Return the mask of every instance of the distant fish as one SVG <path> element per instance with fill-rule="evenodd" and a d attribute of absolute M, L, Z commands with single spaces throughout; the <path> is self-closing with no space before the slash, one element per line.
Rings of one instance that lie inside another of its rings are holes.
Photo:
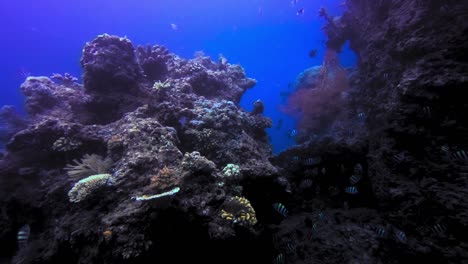
<path fill-rule="evenodd" d="M 361 164 L 359 163 L 357 163 L 354 167 L 354 174 L 358 175 L 362 175 L 363 171 L 363 168 Z"/>
<path fill-rule="evenodd" d="M 179 29 L 178 25 L 177 25 L 173 23 L 171 23 L 170 26 L 172 30 L 176 31 L 180 30 Z"/>
<path fill-rule="evenodd" d="M 294 254 L 296 252 L 297 246 L 294 242 L 290 242 L 288 243 L 287 243 L 286 247 L 286 251 L 290 254 Z"/>
<path fill-rule="evenodd" d="M 297 16 L 300 16 L 304 14 L 304 8 L 300 8 L 296 13 Z"/>
<path fill-rule="evenodd" d="M 18 246 L 20 247 L 24 247 L 27 243 L 29 239 L 30 233 L 30 227 L 27 223 L 26 225 L 22 226 L 19 230 L 17 234 L 17 238 Z"/>
<path fill-rule="evenodd" d="M 278 255 L 277 256 L 274 261 L 275 264 L 283 264 L 285 263 L 285 259 L 283 254 L 281 253 Z"/>
<path fill-rule="evenodd" d="M 404 232 L 401 230 L 396 229 L 394 233 L 395 233 L 396 238 L 401 242 L 406 242 L 407 238 L 405 232 Z"/>
<path fill-rule="evenodd" d="M 445 233 L 447 230 L 446 226 L 442 224 L 438 224 L 434 225 L 431 229 L 434 233 L 441 235 L 445 234 Z"/>
<path fill-rule="evenodd" d="M 352 175 L 350 178 L 350 183 L 353 185 L 357 184 L 361 179 L 361 175 Z"/>
<path fill-rule="evenodd" d="M 283 122 L 283 119 L 279 119 L 277 122 L 277 124 L 275 128 L 278 130 L 280 130 L 282 126 Z"/>
<path fill-rule="evenodd" d="M 22 79 L 26 79 L 26 78 L 31 76 L 31 72 L 29 71 L 25 68 L 20 68 L 18 71 L 18 77 Z"/>
<path fill-rule="evenodd" d="M 263 11 L 262 7 L 259 7 L 257 12 L 258 16 L 262 16 L 263 15 Z"/>
<path fill-rule="evenodd" d="M 320 157 L 316 158 L 309 157 L 311 158 L 306 158 L 303 163 L 305 164 L 303 165 L 309 166 L 313 166 L 319 164 L 321 162 L 321 158 Z"/>
<path fill-rule="evenodd" d="M 367 115 L 363 112 L 359 112 L 357 115 L 358 119 L 360 120 L 364 120 L 366 116 Z"/>
<path fill-rule="evenodd" d="M 273 206 L 274 209 L 284 217 L 287 217 L 288 213 L 288 211 L 284 205 L 280 203 L 274 203 Z"/>
<path fill-rule="evenodd" d="M 314 58 L 317 54 L 317 49 L 314 49 L 309 52 L 309 56 L 310 58 Z"/>
<path fill-rule="evenodd" d="M 287 133 L 289 138 L 293 138 L 297 136 L 298 132 L 296 129 L 290 129 L 292 130 L 288 131 L 288 133 Z"/>
<path fill-rule="evenodd" d="M 187 117 L 183 116 L 180 118 L 179 117 L 179 121 L 178 119 L 180 125 L 183 127 L 186 125 L 187 121 Z"/>
<path fill-rule="evenodd" d="M 226 58 L 221 54 L 219 54 L 218 60 L 221 65 L 227 65 L 228 61 L 227 58 Z"/>
<path fill-rule="evenodd" d="M 323 221 L 326 221 L 328 218 L 325 212 L 322 211 L 318 213 L 319 219 Z"/>
<path fill-rule="evenodd" d="M 350 187 L 346 187 L 345 190 L 346 193 L 351 194 L 353 195 L 358 194 L 358 189 L 354 186 L 348 186 Z"/>
<path fill-rule="evenodd" d="M 292 5 L 296 5 L 299 1 L 300 0 L 292 0 L 291 3 Z"/>
<path fill-rule="evenodd" d="M 302 189 L 307 189 L 311 187 L 312 187 L 313 183 L 314 182 L 310 179 L 305 179 L 300 183 L 299 187 Z"/>
<path fill-rule="evenodd" d="M 465 151 L 464 150 L 460 150 L 458 151 L 453 154 L 452 155 L 452 159 L 453 159 L 457 161 L 463 162 L 468 161 L 468 157 Z"/>
<path fill-rule="evenodd" d="M 377 236 L 382 238 L 386 236 L 387 234 L 387 232 L 385 228 L 379 227 L 375 227 L 374 229 L 377 234 Z"/>

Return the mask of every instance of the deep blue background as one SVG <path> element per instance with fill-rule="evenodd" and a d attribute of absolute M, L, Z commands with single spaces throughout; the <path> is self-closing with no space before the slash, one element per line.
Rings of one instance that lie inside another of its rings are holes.
<path fill-rule="evenodd" d="M 23 100 L 18 88 L 24 79 L 20 72 L 29 72 L 33 75 L 49 76 L 53 73 L 61 73 L 68 72 L 78 77 L 81 75 L 79 61 L 84 43 L 103 33 L 114 34 L 130 38 L 134 44 L 162 44 L 181 57 L 192 59 L 194 52 L 201 50 L 215 60 L 221 52 L 232 63 L 240 63 L 245 69 L 248 77 L 257 79 L 258 84 L 243 97 L 240 105 L 250 111 L 254 100 L 261 99 L 266 105 L 265 114 L 273 119 L 275 127 L 278 119 L 284 118 L 282 129 L 269 129 L 276 153 L 294 142 L 287 137 L 287 131 L 294 128 L 294 120 L 286 118 L 278 110 L 281 100 L 279 93 L 288 89 L 288 83 L 293 81 L 299 73 L 309 67 L 321 64 L 324 48 L 325 37 L 321 31 L 324 21 L 317 16 L 318 10 L 323 5 L 333 16 L 342 13 L 341 0 L 299 0 L 295 6 L 288 0 L 111 0 L 79 0 L 75 1 L 39 0 L 5 0 L 0 2 L 0 33 L 2 37 L 0 44 L 0 87 L 1 91 L 0 104 L 12 104 L 22 108 Z M 355 63 L 355 58 L 350 50 L 346 47 L 341 54 L 342 64 L 349 66 Z M 311 49 L 318 49 L 318 55 L 312 59 L 307 55 Z M 304 8 L 304 15 L 298 17 L 296 13 L 299 8 Z M 180 30 L 171 29 L 170 23 L 176 24 Z"/>

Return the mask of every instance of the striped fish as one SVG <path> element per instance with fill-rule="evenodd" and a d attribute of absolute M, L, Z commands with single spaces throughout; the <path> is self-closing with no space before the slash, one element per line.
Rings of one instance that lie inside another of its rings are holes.
<path fill-rule="evenodd" d="M 274 261 L 275 264 L 283 264 L 285 263 L 285 259 L 283 254 L 281 253 L 279 254 L 278 254 Z"/>
<path fill-rule="evenodd" d="M 27 223 L 26 225 L 22 226 L 19 230 L 17 234 L 17 238 L 18 246 L 20 247 L 24 247 L 27 243 L 29 239 L 30 233 L 30 227 Z"/>
<path fill-rule="evenodd" d="M 274 203 L 273 206 L 274 209 L 284 217 L 287 217 L 288 213 L 288 211 L 284 205 L 280 203 Z"/>
<path fill-rule="evenodd" d="M 381 227 L 377 227 L 376 226 L 375 231 L 377 234 L 377 236 L 382 238 L 386 236 L 387 232 L 385 231 L 387 230 Z"/>
<path fill-rule="evenodd" d="M 361 164 L 359 163 L 357 163 L 354 167 L 354 174 L 357 175 L 362 175 L 363 171 L 363 168 Z"/>
<path fill-rule="evenodd" d="M 405 232 L 404 232 L 401 230 L 396 229 L 395 232 L 394 232 L 397 239 L 402 242 L 406 242 L 407 238 Z"/>
<path fill-rule="evenodd" d="M 433 232 L 440 235 L 445 234 L 445 233 L 447 229 L 445 225 L 441 224 L 437 224 L 435 225 L 431 228 Z"/>
<path fill-rule="evenodd" d="M 300 187 L 302 189 L 307 189 L 311 187 L 312 187 L 313 183 L 314 182 L 310 179 L 304 179 L 300 184 L 299 188 Z"/>
<path fill-rule="evenodd" d="M 328 219 L 328 218 L 325 212 L 319 212 L 318 215 L 320 220 L 325 221 Z"/>
<path fill-rule="evenodd" d="M 454 153 L 453 152 L 452 158 L 457 161 L 462 161 L 460 162 L 468 161 L 468 157 L 464 150 L 460 150 L 458 151 Z"/>
<path fill-rule="evenodd" d="M 361 179 L 361 175 L 352 175 L 350 178 L 350 183 L 353 185 L 357 184 Z"/>
<path fill-rule="evenodd" d="M 346 187 L 345 190 L 346 193 L 354 195 L 354 194 L 358 194 L 358 189 L 354 186 L 348 186 L 350 187 Z"/>

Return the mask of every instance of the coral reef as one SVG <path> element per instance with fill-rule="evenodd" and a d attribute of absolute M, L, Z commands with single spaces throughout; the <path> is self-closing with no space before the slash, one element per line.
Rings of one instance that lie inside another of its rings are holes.
<path fill-rule="evenodd" d="M 241 196 L 247 181 L 258 181 L 276 176 L 278 171 L 269 161 L 271 150 L 264 130 L 271 125 L 271 120 L 258 113 L 253 115 L 240 108 L 238 103 L 243 93 L 255 84 L 254 80 L 245 77 L 243 69 L 237 65 L 216 63 L 205 57 L 186 60 L 170 53 L 162 46 L 135 49 L 128 39 L 103 34 L 85 45 L 81 60 L 84 73 L 82 87 L 69 75 L 53 75 L 54 82 L 46 77 L 28 77 L 20 87 L 26 97 L 25 107 L 30 117 L 29 125 L 13 130 L 4 155 L 0 161 L 0 206 L 2 214 L 0 237 L 3 257 L 15 255 L 15 262 L 55 262 L 67 255 L 67 261 L 86 263 L 140 263 L 156 257 L 163 261 L 175 258 L 173 252 L 182 248 L 199 250 L 213 242 L 209 237 L 228 245 L 237 240 L 237 234 L 244 234 L 255 242 L 262 239 L 255 234 L 256 215 L 251 204 L 243 202 L 245 208 L 234 217 L 245 224 L 233 225 L 219 216 L 229 197 Z M 13 235 L 18 227 L 28 223 L 31 227 L 31 238 L 20 251 L 15 252 Z M 228 164 L 237 164 L 230 171 L 233 180 L 227 180 L 223 170 Z M 246 251 L 237 258 L 245 258 L 252 253 L 248 243 L 239 244 Z M 176 263 L 184 260 L 185 256 L 175 253 Z M 15 207 L 21 210 L 9 210 Z"/>
<path fill-rule="evenodd" d="M 250 114 L 238 106 L 240 98 L 256 81 L 246 77 L 241 66 L 229 64 L 223 56 L 217 63 L 202 55 L 188 61 L 170 53 L 163 46 L 134 47 L 128 39 L 103 34 L 85 45 L 81 61 L 84 73 L 82 89 L 69 82 L 55 83 L 45 77 L 28 77 L 21 87 L 30 121 L 12 127 L 5 153 L 0 158 L 0 258 L 12 259 L 14 263 L 184 263 L 189 262 L 220 263 L 409 263 L 413 262 L 462 263 L 468 261 L 468 194 L 467 190 L 468 158 L 466 105 L 464 91 L 467 85 L 467 54 L 467 7 L 462 1 L 347 0 L 347 9 L 341 17 L 330 17 L 324 8 L 319 13 L 326 20 L 327 52 L 323 65 L 303 73 L 295 84 L 297 91 L 287 107 L 302 107 L 302 133 L 298 133 L 297 145 L 276 156 L 272 155 L 265 129 L 271 127 L 271 120 L 262 115 L 264 105 L 259 100 Z M 351 71 L 339 67 L 336 54 L 347 39 L 359 58 L 357 67 Z M 21 248 L 15 248 L 18 233 L 26 225 L 30 227 L 28 240 L 21 236 Z M 311 110 L 306 106 L 313 103 L 316 107 Z"/>

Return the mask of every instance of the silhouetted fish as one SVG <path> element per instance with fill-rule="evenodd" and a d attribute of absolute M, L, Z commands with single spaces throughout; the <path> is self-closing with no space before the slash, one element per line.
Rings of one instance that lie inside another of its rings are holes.
<path fill-rule="evenodd" d="M 277 122 L 277 124 L 275 128 L 278 130 L 280 130 L 282 126 L 283 122 L 283 119 L 279 119 Z"/>
<path fill-rule="evenodd" d="M 317 54 L 317 49 L 314 49 L 309 52 L 309 56 L 310 58 L 314 58 Z"/>
<path fill-rule="evenodd" d="M 304 14 L 304 8 L 300 8 L 296 13 L 296 15 L 298 15 L 299 16 Z"/>

